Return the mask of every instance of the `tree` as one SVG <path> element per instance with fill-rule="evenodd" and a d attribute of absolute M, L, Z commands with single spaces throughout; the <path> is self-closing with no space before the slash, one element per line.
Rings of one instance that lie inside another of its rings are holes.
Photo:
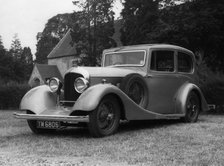
<path fill-rule="evenodd" d="M 33 62 L 31 50 L 29 47 L 25 47 L 22 49 L 20 42 L 17 35 L 15 36 L 11 46 L 10 51 L 5 50 L 0 35 L 0 77 L 1 83 L 6 83 L 10 81 L 23 82 L 28 80 L 30 76 L 33 66 Z"/>
<path fill-rule="evenodd" d="M 21 59 L 22 50 L 21 43 L 18 37 L 18 34 L 15 34 L 12 41 L 11 47 L 9 51 L 11 55 L 13 58 L 18 60 Z"/>
<path fill-rule="evenodd" d="M 2 40 L 2 37 L 0 35 L 0 50 L 3 50 L 4 48 Z"/>
<path fill-rule="evenodd" d="M 159 0 L 138 0 L 140 1 L 132 0 L 127 0 L 123 3 L 124 7 L 121 13 L 121 14 L 123 18 L 123 26 L 121 30 L 121 40 L 124 46 L 125 45 L 130 45 L 135 44 L 148 43 L 149 41 L 147 34 L 151 33 L 155 27 L 158 19 L 159 17 Z"/>
<path fill-rule="evenodd" d="M 24 47 L 21 55 L 21 61 L 24 63 L 28 64 L 32 64 L 33 62 L 33 57 L 30 47 Z"/>
<path fill-rule="evenodd" d="M 3 57 L 4 56 L 6 51 L 3 45 L 2 38 L 0 35 L 0 57 Z"/>
<path fill-rule="evenodd" d="M 166 43 L 179 45 L 187 48 L 191 50 L 201 57 L 203 57 L 208 67 L 215 71 L 224 71 L 223 62 L 224 64 L 224 20 L 223 22 L 224 14 L 224 1 L 216 0 L 159 0 L 155 1 L 151 0 L 141 0 L 139 1 L 129 0 L 124 1 L 124 9 L 122 10 L 123 22 L 123 26 L 121 30 L 122 35 L 121 39 L 124 45 L 147 43 Z"/>
<path fill-rule="evenodd" d="M 75 1 L 74 4 L 82 8 L 82 11 L 78 12 L 74 12 L 73 17 L 74 22 L 73 27 L 73 31 L 72 35 L 73 41 L 76 45 L 78 54 L 86 54 L 82 62 L 83 64 L 88 65 L 94 66 L 98 64 L 100 60 L 100 56 L 103 49 L 112 47 L 117 45 L 112 38 L 114 31 L 114 13 L 112 10 L 112 6 L 113 0 L 85 0 L 87 1 L 81 0 L 83 1 Z"/>
<path fill-rule="evenodd" d="M 160 20 L 157 25 L 153 32 L 148 34 L 147 35 L 151 42 L 163 43 L 167 43 L 179 45 L 187 48 L 198 54 L 203 57 L 206 63 L 212 70 L 217 71 L 224 71 L 223 63 L 224 63 L 224 27 L 224 20 L 223 22 L 224 14 L 224 2 L 216 0 L 217 1 L 207 0 L 197 0 L 193 1 L 190 1 L 183 4 L 175 6 L 161 10 L 160 15 Z"/>
<path fill-rule="evenodd" d="M 23 65 L 23 76 L 25 80 L 28 80 L 32 71 L 33 67 L 33 57 L 30 47 L 24 47 L 22 52 L 21 59 L 20 63 Z"/>
<path fill-rule="evenodd" d="M 8 82 L 12 77 L 13 79 L 14 73 L 12 67 L 13 69 L 13 60 L 11 56 L 9 56 L 3 45 L 2 40 L 0 35 L 0 79 L 1 83 Z"/>
<path fill-rule="evenodd" d="M 65 34 L 68 30 L 70 28 L 72 28 L 73 22 L 71 16 L 71 14 L 59 14 L 49 19 L 43 31 L 44 32 L 39 32 L 37 35 L 37 50 L 35 56 L 36 54 L 36 62 L 39 63 L 47 63 L 47 57 L 48 55 L 60 40 Z"/>

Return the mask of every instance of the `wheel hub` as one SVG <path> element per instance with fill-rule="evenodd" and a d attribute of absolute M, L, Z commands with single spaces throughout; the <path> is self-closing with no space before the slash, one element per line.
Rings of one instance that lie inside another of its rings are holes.
<path fill-rule="evenodd" d="M 196 110 L 196 105 L 193 105 L 192 110 L 192 112 L 195 112 Z"/>
<path fill-rule="evenodd" d="M 101 106 L 99 114 L 99 124 L 100 128 L 102 128 L 103 129 L 108 127 L 112 125 L 114 120 L 114 114 L 110 105 L 107 105 L 105 104 Z"/>

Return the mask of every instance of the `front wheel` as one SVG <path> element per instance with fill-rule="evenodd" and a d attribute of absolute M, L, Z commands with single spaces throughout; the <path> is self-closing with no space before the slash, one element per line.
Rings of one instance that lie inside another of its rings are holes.
<path fill-rule="evenodd" d="M 198 96 L 195 92 L 190 92 L 190 94 L 188 96 L 185 106 L 186 111 L 185 116 L 183 119 L 185 122 L 192 123 L 196 122 L 198 118 L 200 111 L 200 100 Z"/>
<path fill-rule="evenodd" d="M 101 137 L 113 134 L 114 133 L 115 133 L 119 125 L 120 117 L 120 106 L 118 101 L 116 97 L 109 95 L 107 96 L 105 96 L 100 102 L 96 109 L 92 111 L 89 115 L 89 120 L 88 127 L 91 134 L 95 137 Z"/>
<path fill-rule="evenodd" d="M 55 131 L 54 129 L 46 129 L 38 128 L 37 125 L 37 121 L 35 120 L 27 120 L 28 125 L 32 131 L 33 133 L 38 134 L 44 134 L 51 133 Z M 27 114 L 35 114 L 33 112 L 29 111 L 27 111 Z"/>

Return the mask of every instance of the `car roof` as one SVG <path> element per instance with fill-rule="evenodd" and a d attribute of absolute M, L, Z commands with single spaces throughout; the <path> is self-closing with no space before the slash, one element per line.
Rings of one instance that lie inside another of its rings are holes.
<path fill-rule="evenodd" d="M 174 49 L 183 51 L 187 52 L 191 54 L 193 54 L 193 52 L 185 48 L 179 46 L 168 44 L 139 44 L 141 45 L 137 45 L 123 46 L 114 48 L 106 49 L 105 49 L 103 53 L 113 52 L 122 51 L 133 50 L 138 49 L 136 50 L 146 49 L 153 48 L 160 49 L 165 48 L 170 49 Z"/>

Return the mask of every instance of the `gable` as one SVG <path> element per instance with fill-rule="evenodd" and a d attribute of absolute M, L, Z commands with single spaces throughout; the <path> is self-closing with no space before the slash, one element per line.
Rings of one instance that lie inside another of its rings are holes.
<path fill-rule="evenodd" d="M 54 48 L 49 54 L 47 57 L 48 59 L 52 59 L 59 58 L 67 56 L 75 56 L 76 52 L 76 49 L 75 44 L 72 44 L 71 30 L 69 29 L 67 33 L 65 35 Z"/>
<path fill-rule="evenodd" d="M 44 84 L 44 81 L 41 76 L 36 66 L 37 65 L 35 65 L 30 76 L 28 83 L 32 88 L 34 83 L 33 81 L 36 79 L 39 79 L 40 80 L 40 84 Z"/>
<path fill-rule="evenodd" d="M 42 79 L 42 80 L 47 81 L 45 80 L 52 77 L 56 77 L 60 80 L 63 81 L 63 79 L 59 71 L 57 66 L 55 65 L 38 64 L 37 64 L 35 65 L 37 68 L 38 72 L 39 72 Z"/>

